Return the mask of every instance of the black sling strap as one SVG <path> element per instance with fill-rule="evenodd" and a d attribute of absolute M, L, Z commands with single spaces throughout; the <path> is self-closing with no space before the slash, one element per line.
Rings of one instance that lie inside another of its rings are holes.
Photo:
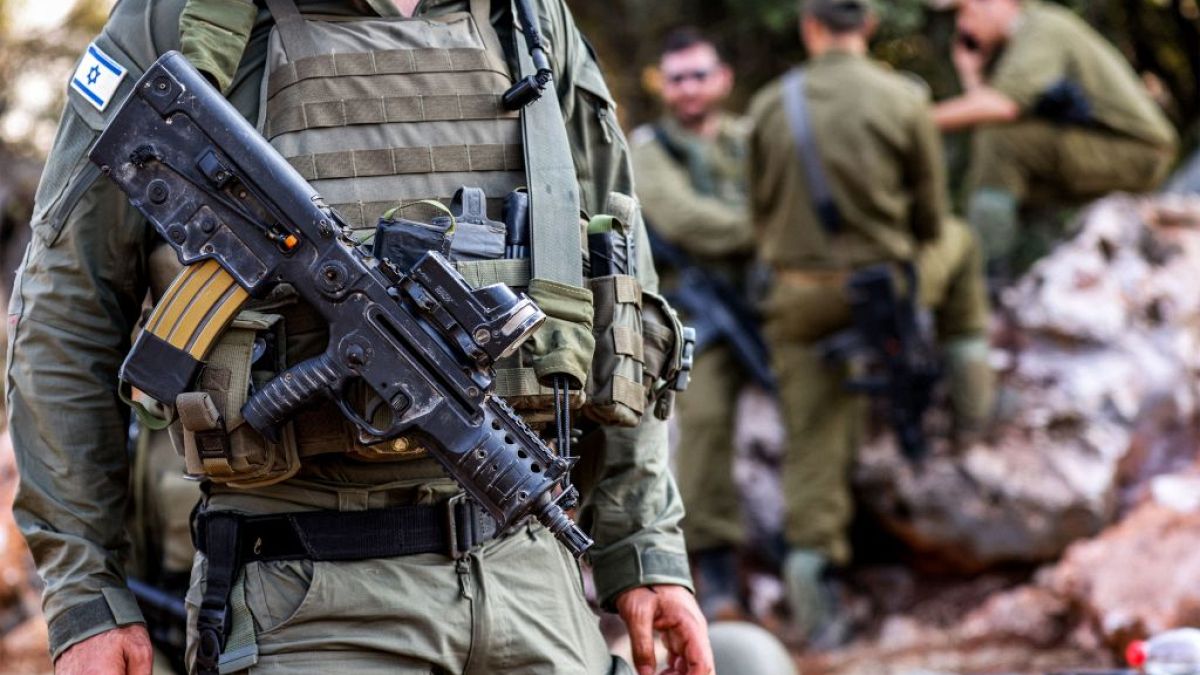
<path fill-rule="evenodd" d="M 818 218 L 827 233 L 834 234 L 841 230 L 842 220 L 825 169 L 820 158 L 818 145 L 812 126 L 806 96 L 806 71 L 802 68 L 794 68 L 785 78 L 783 84 L 783 99 L 789 123 L 800 160 L 803 164 L 811 198 Z"/>

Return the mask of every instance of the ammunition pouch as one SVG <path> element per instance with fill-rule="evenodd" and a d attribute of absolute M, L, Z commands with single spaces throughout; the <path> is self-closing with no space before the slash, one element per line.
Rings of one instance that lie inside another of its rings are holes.
<path fill-rule="evenodd" d="M 587 386 L 588 401 L 583 412 L 591 418 L 604 424 L 626 427 L 637 427 L 646 407 L 647 398 L 643 383 L 645 358 L 643 339 L 642 301 L 643 293 L 639 282 L 634 277 L 623 275 L 612 275 L 589 280 L 595 304 L 595 318 L 593 328 L 596 346 L 596 352 Z"/>
<path fill-rule="evenodd" d="M 278 443 L 270 442 L 244 422 L 240 411 L 253 390 L 264 385 L 284 369 L 283 356 L 284 335 L 282 316 L 243 310 L 234 320 L 217 341 L 193 390 L 179 395 L 175 402 L 178 421 L 170 428 L 177 449 L 182 448 L 188 474 L 240 488 L 260 487 L 284 481 L 294 475 L 300 468 L 293 423 L 285 425 Z"/>
<path fill-rule="evenodd" d="M 570 407 L 575 410 L 582 407 L 586 398 L 585 389 L 596 346 L 593 330 L 593 292 L 587 289 L 542 279 L 533 279 L 528 286 L 528 294 L 547 316 L 545 323 L 521 348 L 516 356 L 496 368 L 497 394 L 502 397 L 530 423 L 538 424 L 554 421 L 553 385 L 555 377 L 565 377 L 570 391 Z"/>

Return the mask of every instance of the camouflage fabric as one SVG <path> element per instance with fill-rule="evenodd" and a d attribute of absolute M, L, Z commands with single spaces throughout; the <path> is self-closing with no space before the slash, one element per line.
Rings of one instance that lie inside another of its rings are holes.
<path fill-rule="evenodd" d="M 148 260 L 158 238 L 114 186 L 92 169 L 83 154 L 116 106 L 102 114 L 71 93 L 37 199 L 33 239 L 17 279 L 10 309 L 12 326 L 7 388 L 14 443 L 21 466 L 21 488 L 15 511 L 47 586 L 44 603 L 54 653 L 110 628 L 141 621 L 141 616 L 123 582 L 129 549 L 122 525 L 129 498 L 126 438 L 129 411 L 117 396 L 117 374 L 148 289 Z M 666 424 L 650 418 L 635 430 L 602 429 L 590 439 L 593 455 L 581 480 L 591 488 L 579 515 L 597 543 L 591 555 L 601 600 L 609 607 L 620 592 L 649 583 L 691 585 L 679 524 L 683 508 L 666 464 Z M 592 55 L 561 0 L 536 3 L 550 46 L 585 210 L 598 213 L 611 192 L 633 192 L 625 141 L 616 123 L 613 101 Z M 186 15 L 201 26 L 188 36 L 192 55 L 229 78 L 228 97 L 248 119 L 256 120 L 270 16 L 260 10 L 247 33 L 245 1 L 213 0 L 212 6 Z M 125 0 L 118 4 L 96 44 L 131 70 L 117 96 L 124 96 L 139 74 L 166 50 L 181 48 L 180 23 L 185 0 Z M 371 486 L 410 481 L 445 487 L 439 468 L 427 461 L 368 466 L 335 456 L 315 463 L 311 479 L 327 490 L 350 484 Z M 396 13 L 390 2 L 300 2 L 304 10 L 343 15 Z M 425 1 L 417 12 L 440 13 L 466 8 L 466 2 Z M 658 288 L 649 255 L 639 267 L 645 288 Z M 231 76 L 226 68 L 235 61 L 241 64 Z M 192 0 L 193 11 L 210 0 Z"/>

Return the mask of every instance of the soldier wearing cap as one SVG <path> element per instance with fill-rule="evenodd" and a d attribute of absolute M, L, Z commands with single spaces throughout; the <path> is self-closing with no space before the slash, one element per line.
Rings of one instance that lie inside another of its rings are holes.
<path fill-rule="evenodd" d="M 982 237 L 989 264 L 1000 278 L 1016 273 L 1040 256 L 1061 232 L 1040 232 L 1020 227 L 1019 214 L 1023 207 L 1049 203 L 1062 204 L 1092 199 L 1112 191 L 1148 192 L 1166 177 L 1179 142 L 1173 128 L 1119 51 L 1070 10 L 1038 0 L 957 0 L 959 38 L 952 54 L 965 93 L 937 106 L 934 117 L 942 131 L 975 129 L 968 217 Z"/>
<path fill-rule="evenodd" d="M 867 58 L 868 42 L 878 20 L 869 0 L 809 0 L 802 4 L 802 33 L 812 61 L 760 92 L 751 107 L 750 178 L 752 215 L 759 232 L 759 257 L 774 269 L 772 288 L 764 304 L 765 328 L 771 347 L 788 437 L 783 479 L 787 498 L 785 579 L 794 621 L 813 646 L 829 645 L 845 635 L 834 597 L 824 579 L 830 569 L 847 563 L 852 555 L 847 534 L 853 511 L 849 474 L 865 422 L 866 401 L 846 389 L 846 371 L 823 360 L 820 343 L 852 323 L 845 285 L 854 272 L 872 266 L 917 267 L 921 303 L 936 309 L 938 337 L 949 360 L 948 370 L 959 422 L 983 423 L 991 409 L 991 381 L 985 337 L 988 313 L 979 249 L 968 228 L 948 217 L 942 150 L 926 87 Z"/>
<path fill-rule="evenodd" d="M 722 106 L 732 89 L 734 75 L 711 40 L 692 28 L 676 29 L 665 39 L 659 65 L 665 114 L 658 122 L 638 128 L 631 136 L 631 149 L 640 200 L 650 229 L 687 253 L 697 265 L 734 288 L 740 288 L 755 242 L 747 205 L 745 160 L 747 131 L 745 120 L 724 111 Z M 730 346 L 722 342 L 705 348 L 697 354 L 688 391 L 680 397 L 676 413 L 680 434 L 676 473 L 687 513 L 682 523 L 698 581 L 702 609 L 710 619 L 737 615 L 739 608 L 736 551 L 744 539 L 738 495 L 732 472 L 737 397 L 747 379 Z M 673 275 L 664 274 L 664 288 L 672 288 L 677 282 Z"/>

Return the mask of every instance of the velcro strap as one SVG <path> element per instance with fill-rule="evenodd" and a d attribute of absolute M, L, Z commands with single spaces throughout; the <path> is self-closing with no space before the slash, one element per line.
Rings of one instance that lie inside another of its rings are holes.
<path fill-rule="evenodd" d="M 499 69 L 485 50 L 468 48 L 439 49 L 425 48 L 421 49 L 325 54 L 301 59 L 280 66 L 271 75 L 268 88 L 268 96 L 275 96 L 279 91 L 300 81 L 316 78 L 423 73 L 483 71 Z"/>
<path fill-rule="evenodd" d="M 615 277 L 616 302 L 623 304 L 634 304 L 640 307 L 642 300 L 642 291 L 639 282 L 635 278 L 628 276 L 623 275 Z"/>
<path fill-rule="evenodd" d="M 613 400 L 629 407 L 639 414 L 645 413 L 645 392 L 642 383 L 634 381 L 621 375 L 617 374 L 612 379 Z"/>
<path fill-rule="evenodd" d="M 179 395 L 176 399 L 176 408 L 180 419 L 185 429 L 194 432 L 213 431 L 221 428 L 221 416 L 208 392 L 189 392 Z"/>
<path fill-rule="evenodd" d="M 530 283 L 530 265 L 528 259 L 498 259 L 487 261 L 473 261 L 455 262 L 455 267 L 471 287 L 478 289 L 499 283 L 503 283 L 511 288 L 527 288 Z"/>
<path fill-rule="evenodd" d="M 524 158 L 522 145 L 487 144 L 473 145 L 406 147 L 343 151 L 302 155 L 287 158 L 290 164 L 307 180 L 318 180 L 440 173 L 502 171 L 524 171 Z"/>
<path fill-rule="evenodd" d="M 517 119 L 517 113 L 508 111 L 502 105 L 500 96 L 493 94 L 464 95 L 460 94 L 422 95 L 324 101 L 305 101 L 295 106 L 270 108 L 267 118 L 267 138 L 273 138 L 282 134 L 312 129 L 344 127 L 357 125 L 470 120 Z"/>
<path fill-rule="evenodd" d="M 612 330 L 614 345 L 614 349 L 616 353 L 634 358 L 638 362 L 644 363 L 644 355 L 643 340 L 631 326 L 621 325 L 613 325 Z"/>
<path fill-rule="evenodd" d="M 496 392 L 504 398 L 525 397 L 551 394 L 551 390 L 539 383 L 536 372 L 533 368 L 498 369 L 495 372 Z"/>

